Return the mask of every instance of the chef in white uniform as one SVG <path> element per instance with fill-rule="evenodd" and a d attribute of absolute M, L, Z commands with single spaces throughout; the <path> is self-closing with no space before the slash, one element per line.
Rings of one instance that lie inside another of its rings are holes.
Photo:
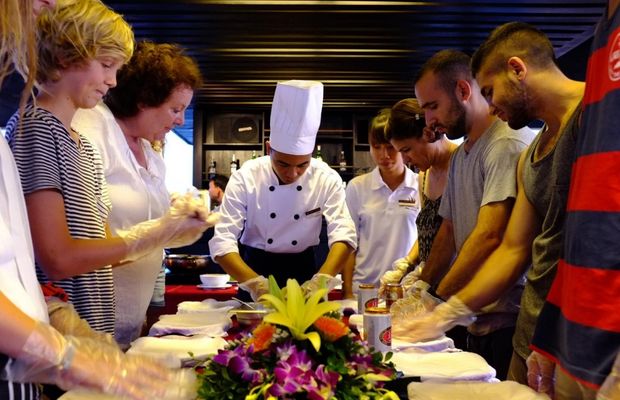
<path fill-rule="evenodd" d="M 320 82 L 292 80 L 277 84 L 271 111 L 271 130 L 269 155 L 245 162 L 230 178 L 220 210 L 221 219 L 209 244 L 211 255 L 229 274 L 240 282 L 240 287 L 248 292 L 254 300 L 268 291 L 267 277 L 272 274 L 282 287 L 289 278 L 297 279 L 310 292 L 325 282 L 329 286 L 349 255 L 357 246 L 355 227 L 345 203 L 345 193 L 340 176 L 325 163 L 312 157 L 316 136 L 320 123 L 324 87 Z M 325 217 L 330 250 L 323 266 L 316 267 L 313 247 L 319 244 L 322 217 Z M 240 253 L 238 240 L 244 245 Z"/>

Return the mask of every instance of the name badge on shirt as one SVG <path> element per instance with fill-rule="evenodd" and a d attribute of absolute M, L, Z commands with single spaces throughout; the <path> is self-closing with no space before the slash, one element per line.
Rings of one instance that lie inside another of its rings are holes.
<path fill-rule="evenodd" d="M 415 199 L 411 200 L 412 199 L 405 199 L 403 200 L 398 200 L 398 203 L 400 207 L 411 208 L 416 208 L 418 207 L 417 202 Z"/>
<path fill-rule="evenodd" d="M 307 216 L 311 216 L 309 215 L 315 214 L 321 211 L 321 208 L 319 207 L 316 208 L 305 212 L 306 217 Z"/>

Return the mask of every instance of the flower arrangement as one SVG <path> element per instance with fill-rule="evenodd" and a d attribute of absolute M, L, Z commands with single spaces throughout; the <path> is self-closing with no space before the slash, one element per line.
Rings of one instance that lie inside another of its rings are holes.
<path fill-rule="evenodd" d="M 340 308 L 337 303 L 322 300 L 328 290 L 320 289 L 305 299 L 302 289 L 295 280 L 288 280 L 286 288 L 280 289 L 270 276 L 270 292 L 260 299 L 274 308 L 274 312 L 266 315 L 261 323 L 250 334 L 232 342 L 223 350 L 205 362 L 199 375 L 200 387 L 198 393 L 200 399 L 242 399 L 251 400 L 280 398 L 285 399 L 398 399 L 396 394 L 383 388 L 385 382 L 393 379 L 397 373 L 389 359 L 389 352 L 385 357 L 362 341 L 342 322 L 336 312 Z"/>

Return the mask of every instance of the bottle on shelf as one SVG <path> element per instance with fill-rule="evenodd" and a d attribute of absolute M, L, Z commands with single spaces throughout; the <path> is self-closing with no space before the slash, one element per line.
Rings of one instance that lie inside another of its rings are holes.
<path fill-rule="evenodd" d="M 251 159 L 255 159 L 257 158 L 257 154 L 256 150 L 253 150 L 252 153 Z"/>
<path fill-rule="evenodd" d="M 342 150 L 340 151 L 339 160 L 339 171 L 342 172 L 346 172 L 347 168 L 346 167 L 347 164 L 344 151 Z"/>
<path fill-rule="evenodd" d="M 323 160 L 321 150 L 321 145 L 317 145 L 315 156 L 316 159 Z"/>
<path fill-rule="evenodd" d="M 233 152 L 230 166 L 230 170 L 231 176 L 238 168 L 238 161 L 236 160 L 236 156 Z"/>
<path fill-rule="evenodd" d="M 210 180 L 214 178 L 217 173 L 216 166 L 216 161 L 213 159 L 211 159 L 211 162 L 208 169 L 208 179 Z"/>

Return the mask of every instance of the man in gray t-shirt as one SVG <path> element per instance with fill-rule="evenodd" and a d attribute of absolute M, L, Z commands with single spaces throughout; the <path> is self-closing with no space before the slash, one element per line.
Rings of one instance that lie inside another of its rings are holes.
<path fill-rule="evenodd" d="M 444 219 L 433 244 L 430 256 L 421 274 L 417 287 L 439 284 L 436 294 L 447 299 L 471 280 L 480 266 L 499 244 L 507 225 L 516 194 L 516 167 L 519 156 L 535 135 L 528 129 L 515 131 L 491 114 L 469 67 L 469 57 L 457 51 L 445 50 L 434 55 L 423 67 L 416 80 L 415 89 L 417 98 L 425 112 L 426 124 L 433 129 L 444 131 L 450 139 L 466 137 L 451 159 L 447 185 L 440 208 L 440 214 Z M 498 378 L 505 379 L 512 351 L 511 341 L 514 330 L 522 286 L 517 285 L 505 293 L 504 298 L 478 316 L 478 321 L 470 326 L 465 349 L 480 354 L 496 369 Z M 408 323 L 395 320 L 394 336 L 408 338 Z"/>

